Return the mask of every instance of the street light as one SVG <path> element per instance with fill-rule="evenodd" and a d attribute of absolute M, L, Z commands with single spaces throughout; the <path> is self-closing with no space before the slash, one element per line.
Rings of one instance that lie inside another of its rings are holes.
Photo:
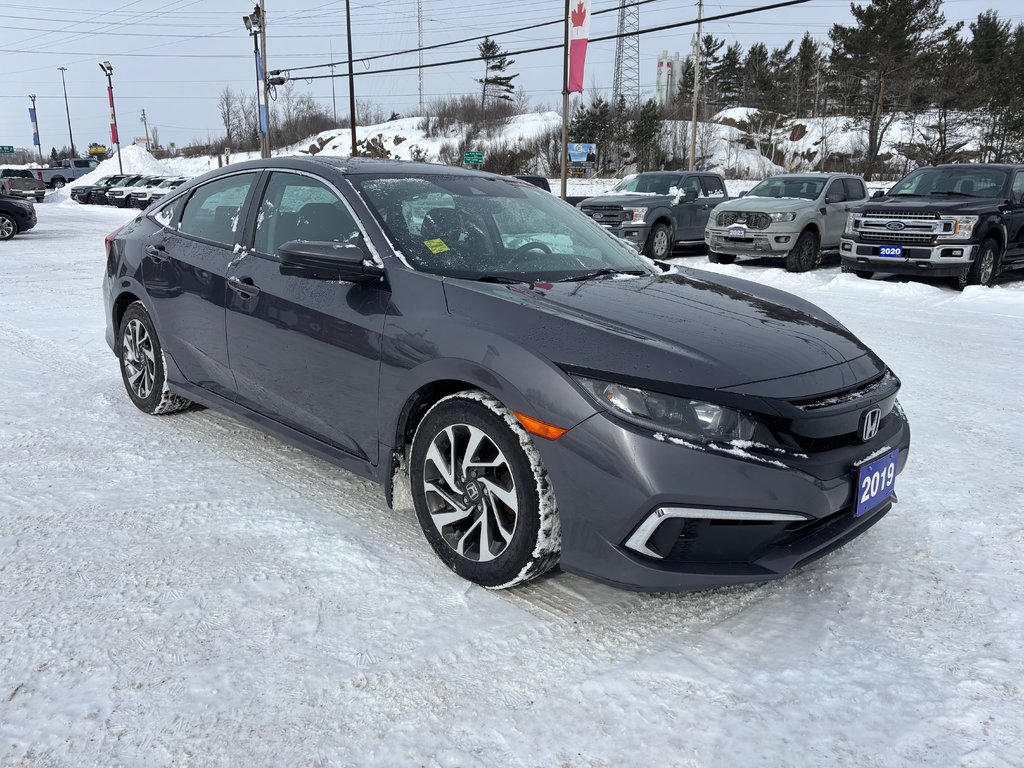
<path fill-rule="evenodd" d="M 34 133 L 33 136 L 33 143 L 37 148 L 39 156 L 39 162 L 41 167 L 43 164 L 43 158 L 37 117 L 36 104 L 36 96 L 32 93 L 29 97 L 32 103 L 32 106 L 29 111 Z"/>
<path fill-rule="evenodd" d="M 112 143 L 117 146 L 119 173 L 123 175 L 123 168 L 122 159 L 120 155 L 120 147 L 117 128 L 117 123 L 112 84 L 112 76 L 113 68 L 109 61 L 104 61 L 98 65 L 106 76 L 108 80 L 108 95 L 111 112 L 111 120 L 110 127 Z"/>
<path fill-rule="evenodd" d="M 65 77 L 66 67 L 62 66 L 58 68 L 61 73 L 67 117 L 72 156 L 77 158 L 77 153 L 75 148 L 71 124 L 69 107 Z"/>
<path fill-rule="evenodd" d="M 252 13 L 242 17 L 247 32 L 253 39 L 257 86 L 257 99 L 259 115 L 260 143 L 260 149 L 261 157 L 266 158 L 270 157 L 270 148 L 266 94 L 266 85 L 259 41 L 264 29 L 264 18 L 262 9 L 260 5 L 256 5 Z"/>

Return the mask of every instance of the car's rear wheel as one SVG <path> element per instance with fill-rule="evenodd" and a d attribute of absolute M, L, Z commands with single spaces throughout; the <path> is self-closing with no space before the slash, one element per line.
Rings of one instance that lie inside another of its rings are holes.
<path fill-rule="evenodd" d="M 56 190 L 62 189 L 65 185 L 65 180 L 61 178 L 57 178 L 52 181 L 52 188 Z"/>
<path fill-rule="evenodd" d="M 820 251 L 817 237 L 814 232 L 804 230 L 798 238 L 793 248 L 786 256 L 785 265 L 788 272 L 805 272 L 814 269 L 820 262 Z"/>
<path fill-rule="evenodd" d="M 188 400 L 171 393 L 167 385 L 165 364 L 162 349 L 149 315 L 142 302 L 135 302 L 126 309 L 120 325 L 118 354 L 124 386 L 132 402 L 143 412 L 154 415 L 162 415 L 185 409 L 191 404 Z"/>
<path fill-rule="evenodd" d="M 672 238 L 670 226 L 660 221 L 654 225 L 644 247 L 644 254 L 653 259 L 663 259 L 668 257 L 671 253 Z"/>
<path fill-rule="evenodd" d="M 721 264 L 731 264 L 735 262 L 736 256 L 733 254 L 727 254 L 710 251 L 708 253 L 708 259 L 710 263 Z"/>
<path fill-rule="evenodd" d="M 425 536 L 438 557 L 458 575 L 490 589 L 513 587 L 543 573 L 558 563 L 561 538 L 559 521 L 553 493 L 539 455 L 530 438 L 512 413 L 495 399 L 481 392 L 462 392 L 441 400 L 426 413 L 413 438 L 410 466 L 411 489 L 418 518 Z"/>
<path fill-rule="evenodd" d="M 0 213 L 0 241 L 8 240 L 14 237 L 18 231 L 17 223 L 13 217 L 6 213 Z"/>

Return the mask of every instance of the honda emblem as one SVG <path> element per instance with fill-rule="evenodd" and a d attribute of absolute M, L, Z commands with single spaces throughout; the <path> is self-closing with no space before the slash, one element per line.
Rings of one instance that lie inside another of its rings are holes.
<path fill-rule="evenodd" d="M 878 431 L 881 419 L 881 410 L 878 406 L 865 412 L 862 416 L 860 433 L 862 441 L 866 442 L 874 438 Z"/>

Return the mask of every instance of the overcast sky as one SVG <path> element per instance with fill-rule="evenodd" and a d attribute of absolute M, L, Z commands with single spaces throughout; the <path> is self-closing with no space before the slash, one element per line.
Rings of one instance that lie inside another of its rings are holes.
<path fill-rule="evenodd" d="M 44 154 L 69 143 L 59 67 L 65 65 L 72 126 L 77 148 L 110 141 L 104 76 L 97 63 L 108 59 L 114 67 L 114 85 L 122 145 L 142 133 L 141 110 L 159 130 L 161 142 L 183 144 L 223 132 L 217 111 L 217 96 L 225 84 L 245 93 L 255 92 L 252 44 L 240 18 L 253 9 L 245 0 L 40 0 L 1 0 L 0 13 L 0 145 L 31 146 L 28 94 L 36 94 Z M 268 68 L 273 69 L 324 63 L 346 57 L 344 0 L 266 0 L 268 19 Z M 476 3 L 422 0 L 425 45 L 560 19 L 564 5 L 558 0 L 481 0 Z M 804 5 L 707 24 L 704 31 L 748 47 L 759 40 L 776 47 L 808 31 L 823 42 L 832 23 L 851 23 L 848 1 L 812 0 Z M 353 50 L 356 58 L 417 47 L 416 0 L 352 0 Z M 559 106 L 560 56 L 554 51 L 519 56 L 511 70 L 520 74 L 515 84 L 527 90 L 534 104 Z M 357 96 L 403 114 L 418 104 L 417 72 L 359 75 L 356 79 Z M 424 70 L 425 100 L 441 95 L 477 92 L 483 65 L 476 62 Z M 663 50 L 686 52 L 691 42 L 692 27 L 641 36 L 641 88 L 652 93 L 658 57 Z M 1015 23 L 1024 21 L 1022 0 L 945 0 L 944 9 L 948 21 L 969 20 L 990 7 Z M 643 28 L 694 19 L 697 3 L 656 0 L 641 6 L 639 25 Z M 592 43 L 588 53 L 586 87 L 611 92 L 615 42 Z M 551 25 L 496 38 L 507 51 L 562 41 L 562 27 Z M 471 57 L 477 53 L 475 42 L 424 53 L 424 63 Z M 771 0 L 706 1 L 706 16 L 767 4 Z M 357 73 L 418 63 L 415 53 L 355 65 Z M 311 93 L 330 110 L 332 98 L 330 80 L 298 82 L 298 91 Z M 615 32 L 616 12 L 594 16 L 591 37 Z M 347 114 L 347 80 L 336 80 L 338 115 Z M 616 0 L 593 0 L 593 11 L 616 7 Z"/>

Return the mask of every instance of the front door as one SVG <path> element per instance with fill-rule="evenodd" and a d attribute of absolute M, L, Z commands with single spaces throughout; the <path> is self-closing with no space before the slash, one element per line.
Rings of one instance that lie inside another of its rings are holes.
<path fill-rule="evenodd" d="M 160 324 L 157 329 L 168 353 L 187 381 L 227 398 L 234 398 L 234 383 L 228 363 L 225 331 L 225 277 L 241 234 L 240 222 L 257 174 L 250 172 L 225 176 L 196 188 L 189 198 L 179 198 L 158 211 L 153 218 L 162 226 L 147 239 L 142 264 L 143 280 Z"/>
<path fill-rule="evenodd" d="M 827 187 L 824 198 L 825 222 L 821 245 L 822 248 L 838 248 L 846 223 L 851 206 L 847 199 L 847 192 L 843 179 L 834 179 Z"/>
<path fill-rule="evenodd" d="M 319 178 L 294 172 L 274 171 L 270 176 L 259 205 L 252 248 L 234 261 L 228 271 L 227 342 L 240 405 L 375 464 L 377 460 L 377 406 L 381 337 L 390 294 L 384 282 L 365 285 L 281 275 L 276 250 L 291 239 L 365 245 L 356 220 L 338 192 Z"/>

